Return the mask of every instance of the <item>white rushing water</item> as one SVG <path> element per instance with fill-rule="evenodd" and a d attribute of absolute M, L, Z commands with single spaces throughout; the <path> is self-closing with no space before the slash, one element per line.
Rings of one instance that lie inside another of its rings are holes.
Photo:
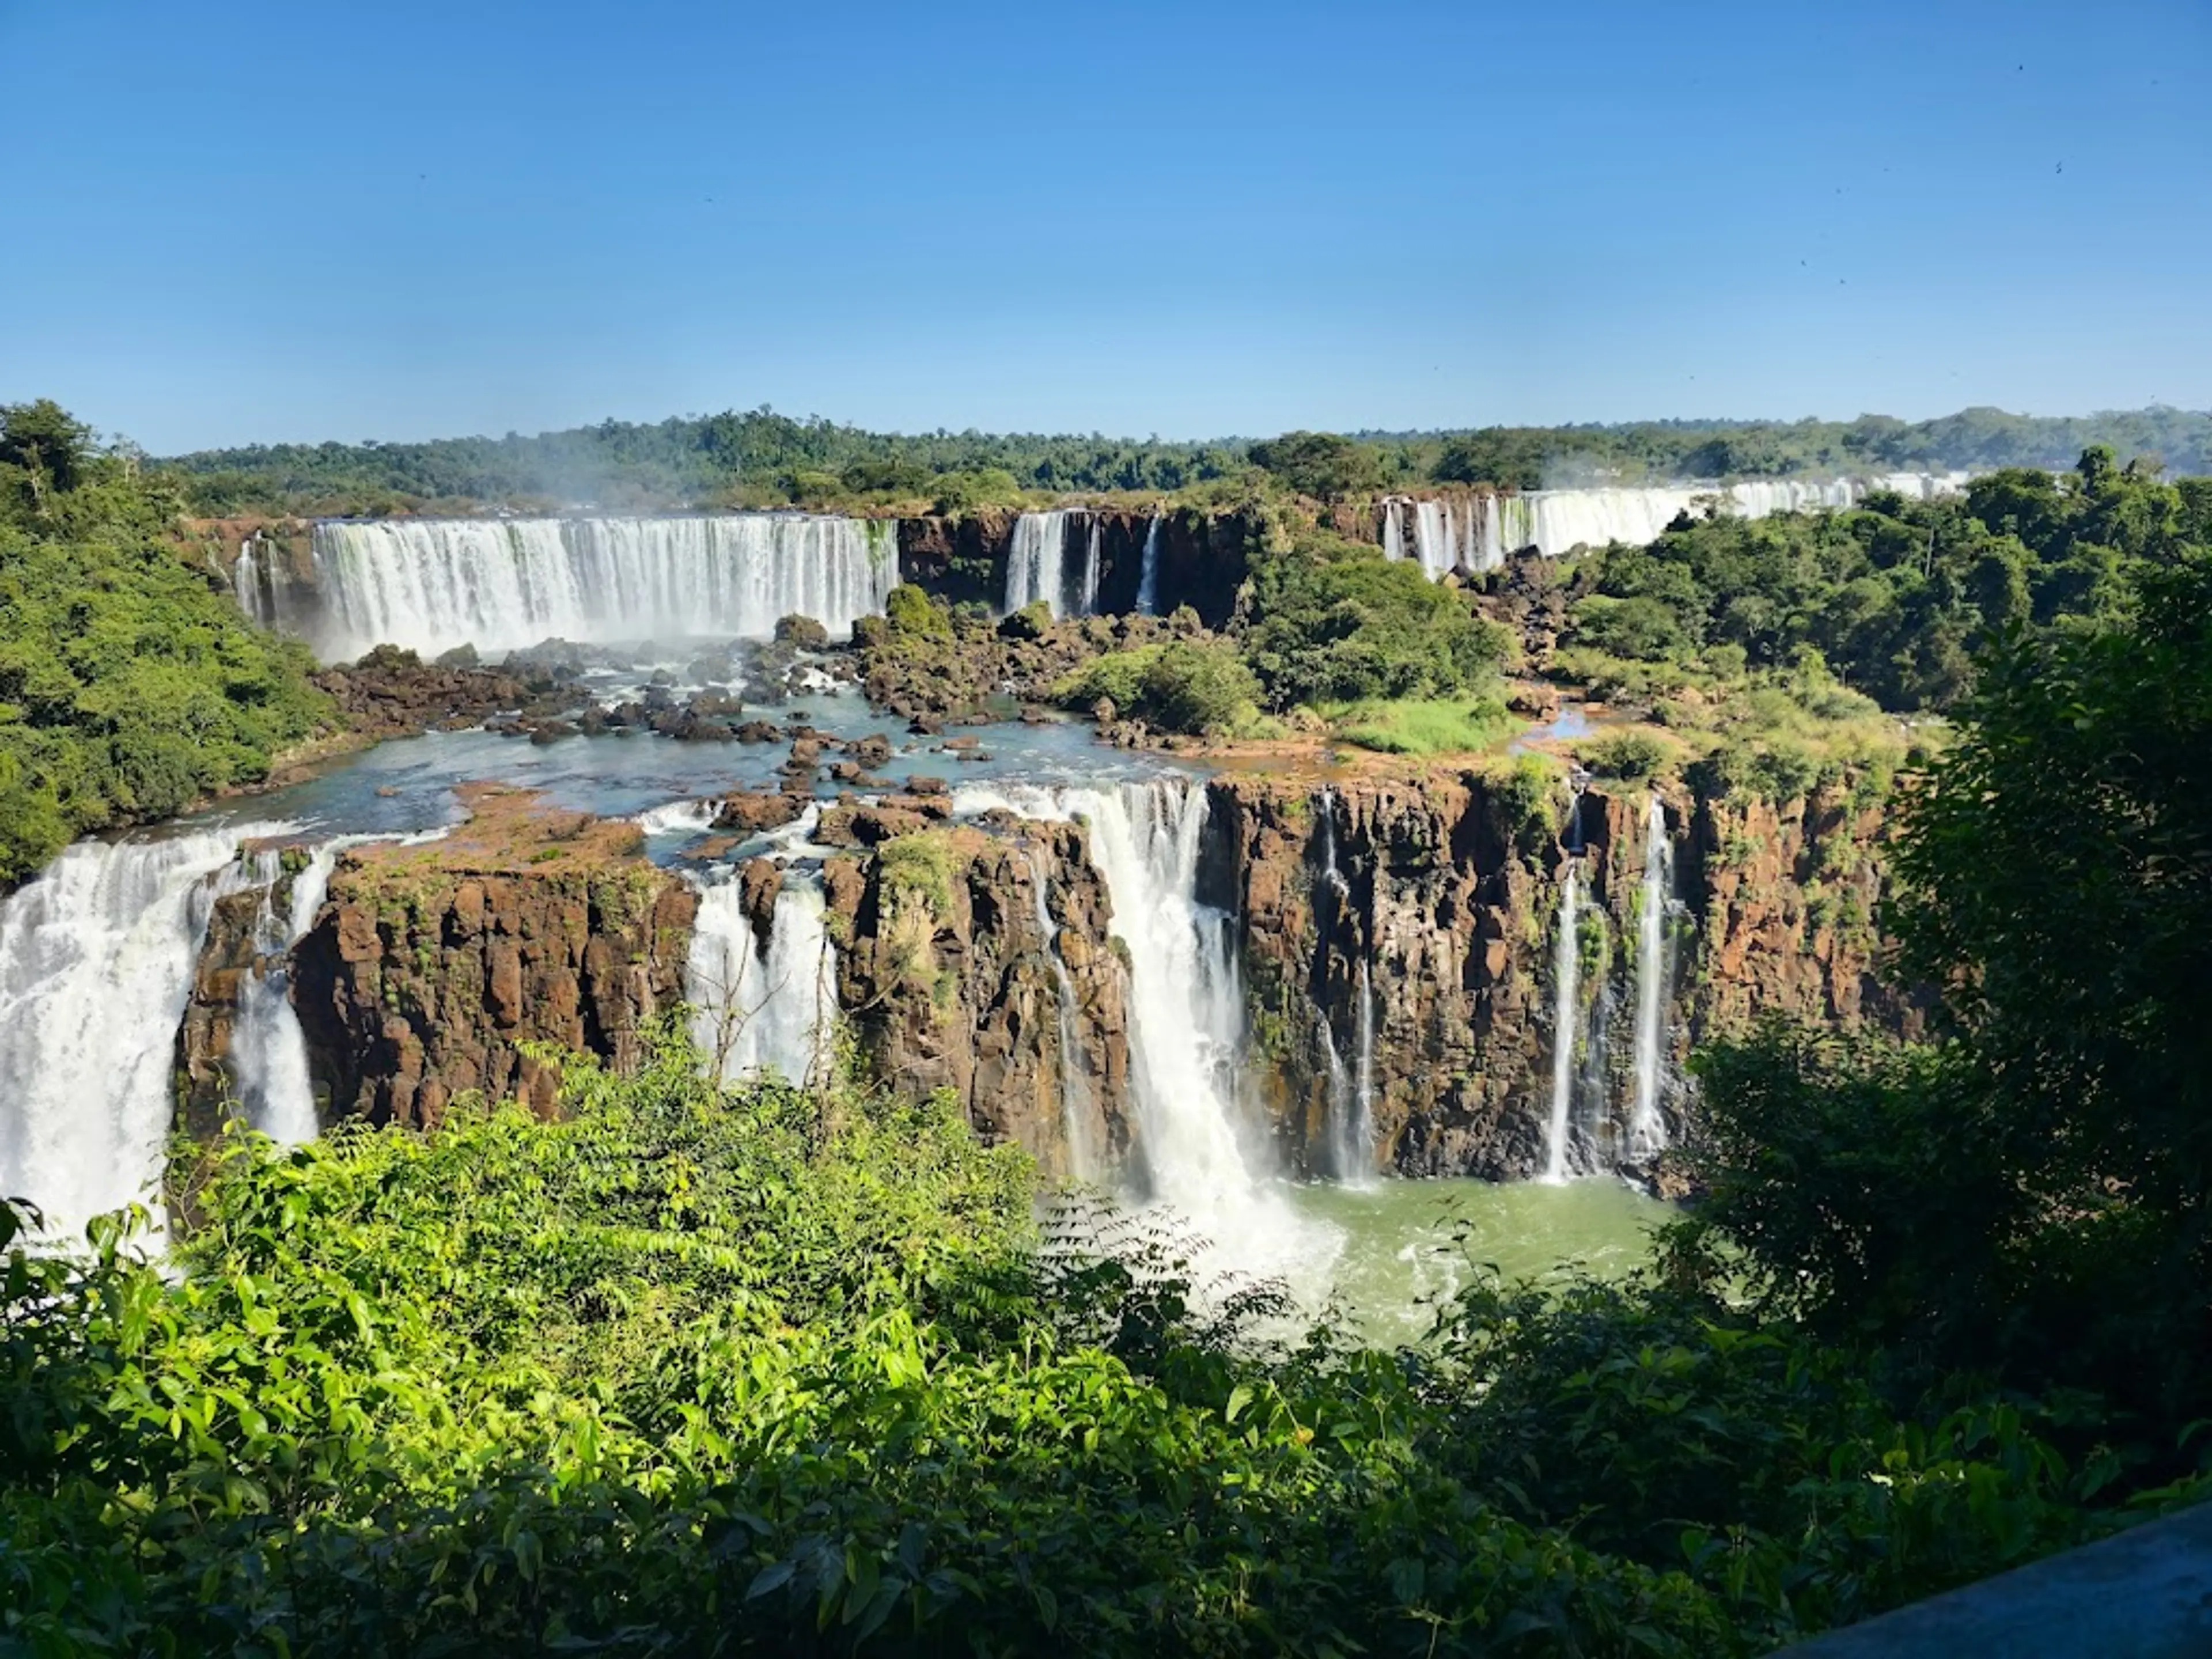
<path fill-rule="evenodd" d="M 1664 1059 L 1662 1042 L 1665 1000 L 1667 919 L 1672 899 L 1673 851 L 1662 802 L 1655 793 L 1647 804 L 1645 855 L 1640 905 L 1637 981 L 1638 1001 L 1634 1042 L 1634 1096 L 1627 1128 L 1627 1152 L 1632 1160 L 1646 1163 L 1667 1146 L 1666 1125 L 1660 1107 Z"/>
<path fill-rule="evenodd" d="M 1142 550 L 1139 581 L 1136 599 L 1137 615 L 1156 616 L 1158 603 L 1158 563 L 1159 538 L 1163 519 L 1162 514 L 1155 514 L 1150 519 Z"/>
<path fill-rule="evenodd" d="M 1554 963 L 1555 1005 L 1553 1091 L 1547 1128 L 1546 1166 L 1543 1179 L 1555 1183 L 1565 1180 L 1570 1172 L 1575 1049 L 1579 1016 L 1579 857 L 1571 856 L 1565 862 Z"/>
<path fill-rule="evenodd" d="M 726 1081 L 773 1071 L 792 1082 L 811 1083 L 830 1062 L 831 1036 L 837 1009 L 835 951 L 825 928 L 823 896 L 818 875 L 786 867 L 765 945 L 757 939 L 742 904 L 742 887 L 734 870 L 724 879 L 703 882 L 684 978 L 694 1039 Z"/>
<path fill-rule="evenodd" d="M 1969 474 L 1889 474 L 1873 478 L 1749 480 L 1729 484 L 1694 482 L 1640 487 L 1597 487 L 1413 501 L 1396 497 L 1383 503 L 1382 545 L 1386 558 L 1414 557 L 1432 578 L 1456 570 L 1473 574 L 1499 568 L 1507 554 L 1531 545 L 1550 557 L 1581 546 L 1601 547 L 1613 540 L 1640 546 L 1656 539 L 1680 513 L 1698 514 L 1716 500 L 1736 517 L 1755 519 L 1776 513 L 1848 507 L 1875 489 L 1893 490 L 1915 499 L 1930 499 L 1963 489 Z M 1407 547 L 1407 508 L 1412 508 L 1413 545 Z"/>
<path fill-rule="evenodd" d="M 1259 1158 L 1247 1146 L 1238 1096 L 1245 1006 L 1226 915 L 1196 902 L 1197 870 L 1207 805 L 1202 781 L 1174 778 L 1100 789 L 969 787 L 955 792 L 955 811 L 964 817 L 1000 806 L 1030 819 L 1080 818 L 1088 824 L 1091 860 L 1106 882 L 1113 908 L 1112 931 L 1127 949 L 1130 969 L 1131 1078 L 1150 1198 L 1197 1229 L 1212 1246 L 1208 1262 L 1310 1285 L 1325 1276 L 1341 1239 L 1299 1217 L 1266 1175 Z"/>
<path fill-rule="evenodd" d="M 1103 522 L 1097 514 L 1091 514 L 1090 518 L 1076 615 L 1087 617 L 1097 613 L 1098 595 L 1102 570 L 1102 548 Z"/>
<path fill-rule="evenodd" d="M 306 865 L 295 875 L 283 914 L 276 912 L 276 854 L 256 854 L 247 880 L 264 889 L 255 945 L 261 963 L 241 980 L 228 1060 L 232 1081 L 249 1124 L 282 1143 L 295 1143 L 313 1139 L 319 1129 L 305 1036 L 290 1000 L 291 951 L 315 925 L 340 854 L 351 848 L 392 837 L 347 834 L 331 838 L 314 847 Z M 398 839 L 416 842 L 437 839 L 443 830 Z"/>
<path fill-rule="evenodd" d="M 805 615 L 842 634 L 858 617 L 880 612 L 898 574 L 895 524 L 836 516 L 780 513 L 663 517 L 324 522 L 314 526 L 313 553 L 324 617 L 315 642 L 326 659 L 349 658 L 380 641 L 433 653 L 467 642 L 490 653 L 526 647 L 550 637 L 598 643 L 682 636 L 766 637 L 784 615 Z"/>
<path fill-rule="evenodd" d="M 171 1075 L 178 1033 L 214 900 L 248 879 L 236 856 L 241 840 L 284 833 L 289 826 L 253 824 L 151 840 L 79 842 L 64 850 L 43 873 L 0 904 L 0 1073 L 10 1092 L 0 1117 L 0 1190 L 40 1206 L 52 1237 L 76 1235 L 91 1216 L 134 1202 L 147 1202 L 159 1223 L 161 1157 L 172 1114 Z"/>
<path fill-rule="evenodd" d="M 1066 599 L 1064 570 L 1067 511 L 1020 514 L 1013 526 L 1006 567 L 1003 612 L 1010 615 L 1042 599 L 1055 619 L 1064 615 Z"/>
<path fill-rule="evenodd" d="M 710 830 L 720 811 L 720 802 L 714 799 L 675 801 L 637 814 L 635 820 L 647 838 L 673 835 L 698 836 Z"/>

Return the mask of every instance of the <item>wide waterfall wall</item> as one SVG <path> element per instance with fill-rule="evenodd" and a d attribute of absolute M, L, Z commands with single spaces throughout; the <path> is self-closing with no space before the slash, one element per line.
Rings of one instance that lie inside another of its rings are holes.
<path fill-rule="evenodd" d="M 285 826 L 258 826 L 118 842 L 85 842 L 70 847 L 39 877 L 0 904 L 0 1073 L 9 1091 L 0 1115 L 0 1191 L 39 1204 L 54 1236 L 75 1233 L 90 1216 L 136 1201 L 149 1203 L 158 1215 L 161 1154 L 171 1121 L 171 1060 L 196 961 L 215 899 L 251 878 L 236 857 L 241 840 L 283 831 Z"/>
<path fill-rule="evenodd" d="M 897 576 L 896 525 L 834 516 L 777 513 L 684 517 L 326 521 L 314 526 L 313 555 L 321 616 L 305 629 L 325 658 L 347 658 L 384 641 L 433 654 L 465 643 L 491 653 L 526 647 L 550 637 L 598 643 L 685 636 L 765 637 L 785 615 L 811 616 L 836 633 L 848 632 L 856 617 L 881 611 Z"/>

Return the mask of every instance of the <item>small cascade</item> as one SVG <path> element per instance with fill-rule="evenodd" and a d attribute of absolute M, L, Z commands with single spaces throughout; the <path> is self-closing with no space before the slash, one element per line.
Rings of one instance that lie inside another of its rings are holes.
<path fill-rule="evenodd" d="M 720 811 L 720 802 L 711 799 L 678 800 L 638 813 L 635 820 L 647 839 L 667 836 L 702 836 L 712 828 Z"/>
<path fill-rule="evenodd" d="M 1064 615 L 1066 602 L 1064 564 L 1068 513 L 1064 511 L 1020 514 L 1014 523 L 1007 561 L 1004 612 L 1009 616 L 1041 599 L 1046 603 L 1054 620 Z"/>
<path fill-rule="evenodd" d="M 812 1083 L 830 1063 L 830 1039 L 837 1012 L 835 949 L 826 931 L 824 899 L 818 873 L 787 866 L 766 942 L 759 940 L 744 908 L 742 886 L 732 871 L 726 878 L 703 881 L 684 977 L 694 1039 L 726 1082 L 773 1072 L 793 1082 Z"/>
<path fill-rule="evenodd" d="M 326 658 L 349 657 L 382 641 L 432 654 L 468 642 L 488 653 L 525 647 L 552 636 L 587 643 L 689 636 L 767 637 L 784 615 L 806 615 L 842 634 L 860 617 L 880 612 L 897 577 L 895 539 L 874 522 L 833 515 L 763 513 L 663 517 L 434 520 L 325 521 L 314 526 L 313 556 L 325 618 L 315 642 Z"/>
<path fill-rule="evenodd" d="M 1027 849 L 1036 899 L 1037 921 L 1056 983 L 1060 1091 L 1071 1175 L 1079 1182 L 1094 1182 L 1100 1173 L 1099 1157 L 1089 1130 L 1091 1091 L 1079 1043 L 1078 995 L 1073 978 L 1058 947 L 1060 927 L 1051 914 L 1048 901 L 1048 878 L 1042 850 L 1032 842 Z"/>
<path fill-rule="evenodd" d="M 1370 1181 L 1373 1176 L 1375 1007 L 1371 980 L 1367 963 L 1363 959 L 1358 969 L 1358 1010 L 1354 1097 L 1357 1143 L 1366 1153 L 1362 1175 Z"/>
<path fill-rule="evenodd" d="M 1085 617 L 1096 614 L 1098 608 L 1098 592 L 1101 576 L 1103 522 L 1096 514 L 1090 515 L 1085 560 L 1083 564 L 1079 604 L 1074 614 Z"/>
<path fill-rule="evenodd" d="M 1158 602 L 1158 544 L 1164 515 L 1156 513 L 1151 517 L 1142 550 L 1140 575 L 1136 600 L 1137 615 L 1156 616 Z"/>
<path fill-rule="evenodd" d="M 256 933 L 257 970 L 242 979 L 231 1041 L 229 1072 L 248 1123 L 277 1141 L 293 1144 L 313 1139 L 319 1130 L 304 1033 L 290 1000 L 291 952 L 313 928 L 326 896 L 338 857 L 344 850 L 386 837 L 349 834 L 319 843 L 293 878 L 288 902 L 280 915 L 274 903 L 280 872 L 276 854 L 257 854 L 250 864 L 249 882 L 264 889 Z M 435 840 L 441 832 L 402 840 Z"/>
<path fill-rule="evenodd" d="M 1385 558 L 1393 561 L 1401 560 L 1405 557 L 1403 514 L 1404 502 L 1399 498 L 1393 497 L 1386 500 L 1383 506 L 1382 547 Z"/>
<path fill-rule="evenodd" d="M 1565 861 L 1554 963 L 1555 1007 L 1553 1089 L 1547 1140 L 1546 1181 L 1555 1183 L 1564 1181 L 1571 1172 L 1576 1038 L 1579 1018 L 1580 945 L 1580 848 L 1576 846 Z"/>
<path fill-rule="evenodd" d="M 256 536 L 242 539 L 233 574 L 234 592 L 239 606 L 251 620 L 264 627 L 276 627 L 281 621 L 273 572 L 264 568 L 260 538 Z"/>
<path fill-rule="evenodd" d="M 1636 1020 L 1634 1037 L 1634 1094 L 1626 1133 L 1626 1152 L 1631 1162 L 1647 1163 L 1668 1146 L 1667 1127 L 1660 1107 L 1664 1080 L 1663 1018 L 1666 1001 L 1668 916 L 1673 903 L 1673 850 L 1662 801 L 1656 793 L 1648 799 L 1644 874 L 1639 902 Z"/>
<path fill-rule="evenodd" d="M 172 1109 L 170 1085 L 177 1033 L 215 899 L 244 886 L 250 874 L 236 856 L 241 841 L 288 832 L 289 826 L 261 824 L 114 842 L 85 841 L 69 847 L 39 876 L 0 904 L 0 1072 L 11 1092 L 0 1120 L 0 1192 L 27 1198 L 44 1209 L 52 1237 L 76 1236 L 90 1216 L 143 1201 L 160 1218 L 159 1178 Z"/>

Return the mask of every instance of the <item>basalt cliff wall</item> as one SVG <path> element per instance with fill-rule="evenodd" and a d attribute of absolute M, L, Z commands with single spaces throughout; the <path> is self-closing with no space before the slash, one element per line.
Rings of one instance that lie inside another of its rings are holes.
<path fill-rule="evenodd" d="M 1632 1096 L 1632 1030 L 1645 851 L 1644 794 L 1600 786 L 1581 794 L 1567 823 L 1528 811 L 1494 773 L 1437 771 L 1421 778 L 1349 779 L 1327 787 L 1253 777 L 1218 779 L 1212 787 L 1205 897 L 1238 919 L 1252 1035 L 1273 1128 L 1293 1167 L 1313 1167 L 1363 1026 L 1370 1032 L 1376 1163 L 1401 1173 L 1520 1177 L 1542 1169 L 1556 1044 L 1573 1043 L 1575 1113 L 1601 1146 L 1618 1145 Z M 1879 979 L 1873 917 L 1881 893 L 1884 817 L 1838 785 L 1781 805 L 1741 796 L 1699 798 L 1671 786 L 1662 801 L 1673 854 L 1664 951 L 1662 1111 L 1677 1135 L 1689 1103 L 1680 1062 L 1694 1045 L 1771 1011 L 1826 1025 L 1917 1030 L 1918 1009 Z M 1585 900 L 1577 943 L 1581 993 L 1563 1034 L 1555 969 L 1565 872 L 1575 859 Z"/>
<path fill-rule="evenodd" d="M 1232 772 L 1207 783 L 1197 898 L 1228 915 L 1246 998 L 1245 1095 L 1289 1170 L 1319 1170 L 1350 1073 L 1370 1074 L 1376 1164 L 1406 1174 L 1517 1178 L 1542 1169 L 1557 1044 L 1571 1044 L 1577 1118 L 1599 1148 L 1618 1145 L 1629 1103 L 1647 817 L 1643 790 L 1600 784 L 1577 799 L 1530 799 L 1504 770 L 1439 769 L 1315 779 Z M 475 819 L 442 842 L 361 847 L 340 856 L 322 908 L 286 963 L 323 1115 L 425 1124 L 469 1090 L 551 1109 L 555 1076 L 523 1051 L 536 1041 L 629 1062 L 646 1024 L 681 1001 L 697 896 L 685 879 L 641 858 L 635 825 L 550 811 L 519 791 L 475 790 Z M 896 1089 L 954 1091 L 981 1134 L 1022 1143 L 1048 1172 L 1105 1174 L 1141 1146 L 1128 957 L 1084 824 L 993 815 L 955 823 L 942 795 L 825 812 L 820 833 L 839 845 L 820 868 L 842 1012 L 869 1068 Z M 1782 805 L 1741 794 L 1700 796 L 1671 782 L 1662 792 L 1674 876 L 1666 896 L 1662 1113 L 1678 1134 L 1691 1102 L 1680 1063 L 1692 1046 L 1771 1010 L 1830 1025 L 1916 1030 L 1918 1010 L 1877 975 L 1884 814 L 1838 783 Z M 244 892 L 217 903 L 179 1045 L 179 1096 L 188 1126 L 210 1127 L 229 1089 L 228 1052 L 241 985 L 271 967 L 257 940 L 263 896 Z M 1575 943 L 1581 992 L 1563 1023 L 1555 980 L 1563 883 L 1571 859 L 1585 902 Z"/>

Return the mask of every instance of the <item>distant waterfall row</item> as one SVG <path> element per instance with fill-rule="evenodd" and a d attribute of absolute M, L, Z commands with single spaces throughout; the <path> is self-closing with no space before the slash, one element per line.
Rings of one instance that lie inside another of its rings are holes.
<path fill-rule="evenodd" d="M 1963 488 L 1967 474 L 1889 474 L 1867 479 L 1779 480 L 1562 489 L 1426 500 L 1394 497 L 1382 503 L 1382 538 L 1386 557 L 1415 559 L 1432 578 L 1456 571 L 1473 574 L 1499 568 L 1507 554 L 1532 545 L 1550 557 L 1582 545 L 1601 547 L 1613 541 L 1644 546 L 1656 538 L 1677 516 L 1717 501 L 1738 518 L 1754 519 L 1772 514 L 1848 507 L 1877 491 L 1893 491 L 1916 500 L 1933 498 Z"/>
<path fill-rule="evenodd" d="M 840 634 L 858 617 L 881 611 L 897 575 L 896 524 L 836 516 L 777 513 L 681 517 L 327 521 L 314 526 L 312 554 L 320 617 L 302 625 L 325 657 L 346 658 L 382 641 L 432 653 L 467 643 L 492 653 L 526 647 L 552 636 L 589 643 L 688 636 L 766 637 L 785 615 L 809 616 Z M 271 588 L 248 548 L 235 575 L 240 599 L 264 622 L 287 623 Z"/>
<path fill-rule="evenodd" d="M 1543 1178 L 1554 1183 L 1575 1175 L 1606 1172 L 1628 1165 L 1647 1167 L 1668 1143 L 1662 1101 L 1668 1082 L 1664 1021 L 1673 971 L 1669 918 L 1680 906 L 1674 891 L 1674 856 L 1663 804 L 1655 793 L 1646 802 L 1642 878 L 1636 898 L 1637 946 L 1633 970 L 1635 1014 L 1629 1098 L 1625 1116 L 1613 1111 L 1606 1060 L 1612 1007 L 1603 994 L 1585 1000 L 1582 988 L 1584 859 L 1579 836 L 1580 798 L 1562 874 L 1553 950 L 1553 1042 L 1552 1091 L 1546 1127 Z"/>

